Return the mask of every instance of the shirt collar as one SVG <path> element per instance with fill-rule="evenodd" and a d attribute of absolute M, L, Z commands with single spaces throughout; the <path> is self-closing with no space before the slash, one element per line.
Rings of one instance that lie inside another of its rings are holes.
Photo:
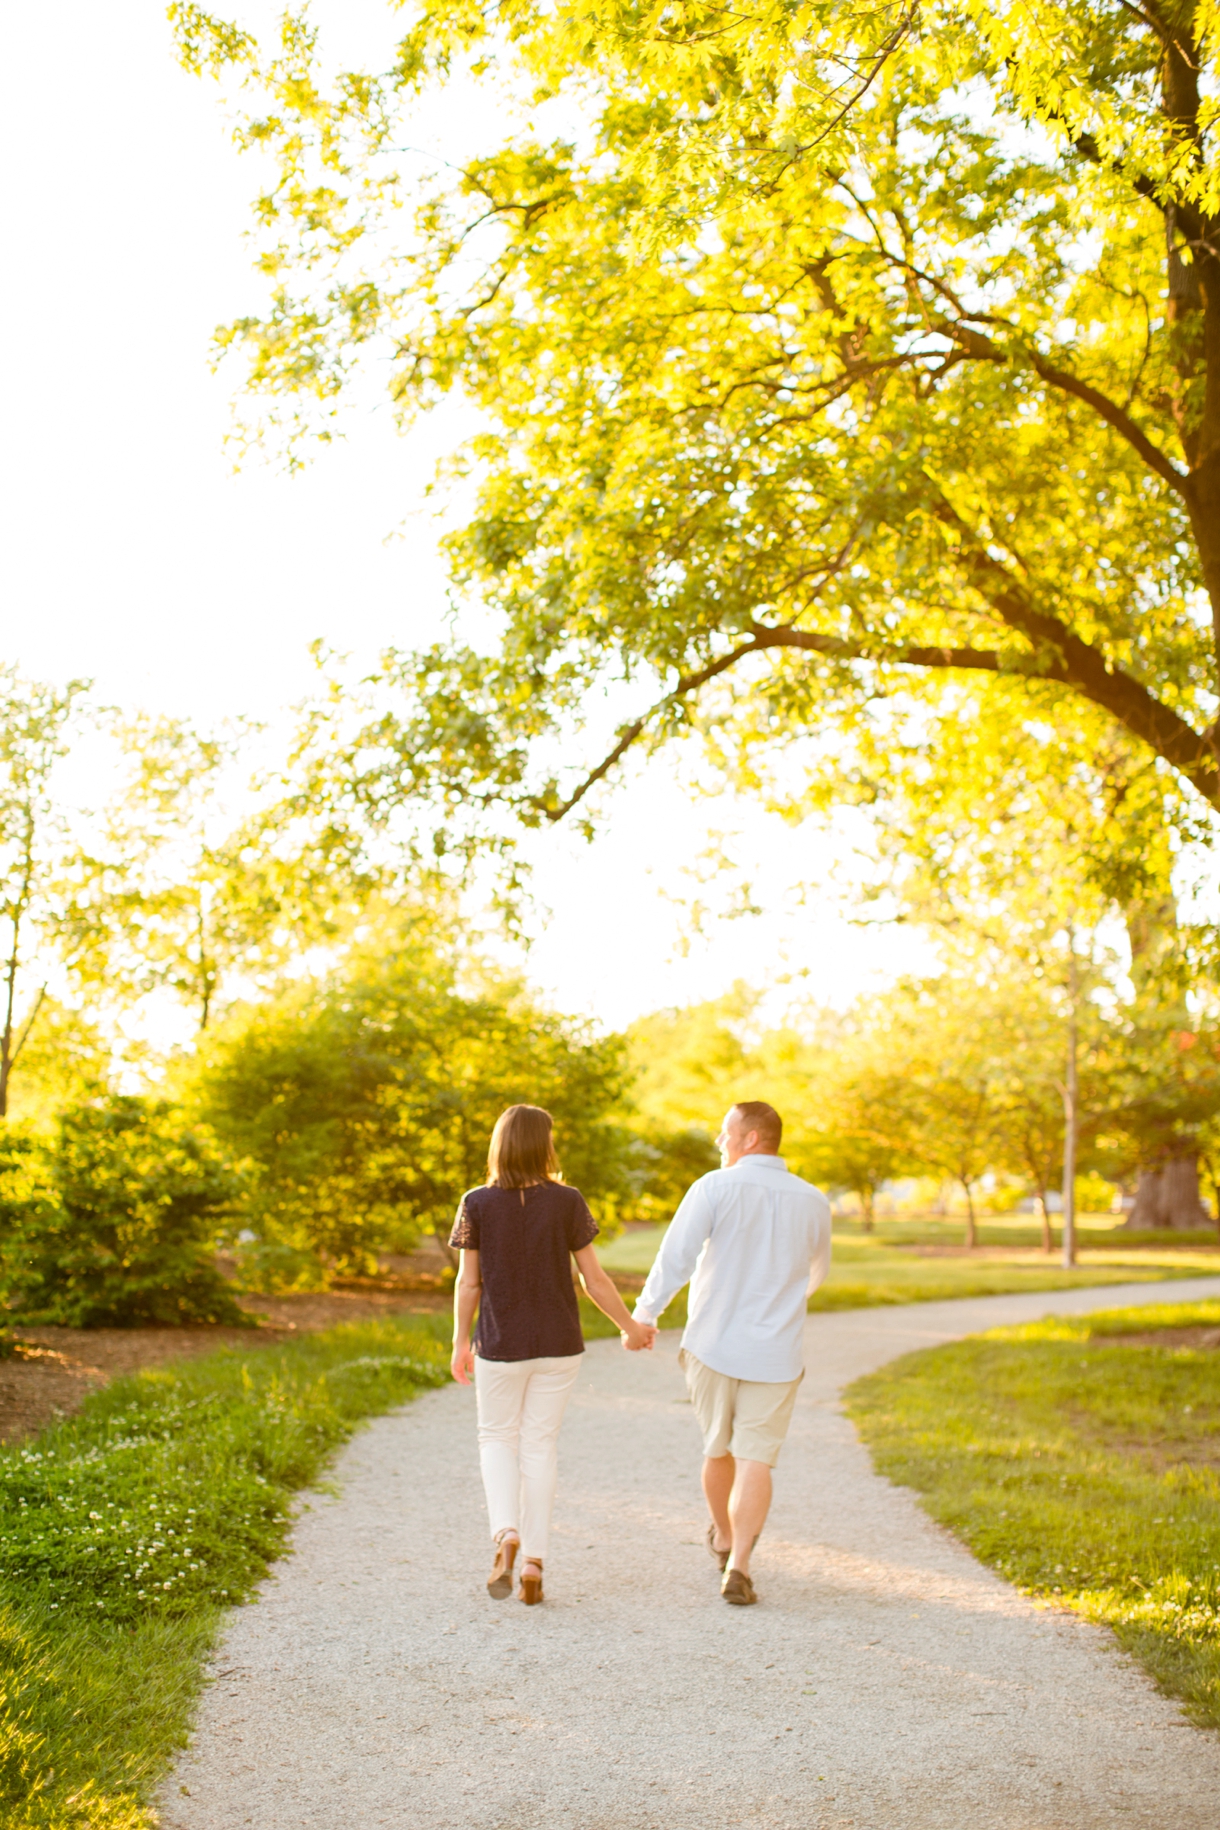
<path fill-rule="evenodd" d="M 787 1171 L 786 1161 L 782 1156 L 759 1153 L 750 1153 L 739 1158 L 737 1163 L 731 1166 L 735 1169 L 740 1168 L 744 1165 L 756 1165 Z"/>

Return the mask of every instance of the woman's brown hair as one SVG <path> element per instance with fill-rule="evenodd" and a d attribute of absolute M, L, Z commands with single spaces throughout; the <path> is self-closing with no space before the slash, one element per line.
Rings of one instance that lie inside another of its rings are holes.
<path fill-rule="evenodd" d="M 544 1109 L 529 1105 L 514 1105 L 503 1112 L 495 1124 L 488 1150 L 487 1184 L 519 1189 L 543 1181 L 559 1179 L 559 1167 L 554 1148 L 552 1116 Z"/>

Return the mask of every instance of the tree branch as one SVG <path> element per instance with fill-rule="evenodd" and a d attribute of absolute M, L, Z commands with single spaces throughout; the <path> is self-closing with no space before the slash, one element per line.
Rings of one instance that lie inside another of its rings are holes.
<path fill-rule="evenodd" d="M 1190 492 L 1188 478 L 1147 436 L 1126 411 L 1090 384 L 1049 364 L 1035 352 L 1031 352 L 1032 363 L 1038 375 L 1050 385 L 1082 400 L 1125 439 L 1149 467 L 1185 500 Z"/>
<path fill-rule="evenodd" d="M 48 987 L 45 982 L 39 990 L 33 1006 L 10 1053 L 8 1065 L 10 1071 L 15 1066 L 33 1027 L 45 999 Z"/>
<path fill-rule="evenodd" d="M 681 676 L 673 691 L 637 719 L 620 729 L 617 743 L 604 759 L 581 783 L 571 796 L 557 805 L 545 802 L 536 796 L 532 803 L 552 824 L 564 818 L 617 763 L 648 727 L 664 710 L 677 704 L 715 677 L 733 666 L 748 654 L 761 651 L 763 645 L 753 638 L 700 670 Z"/>
<path fill-rule="evenodd" d="M 1153 204 L 1163 212 L 1166 207 L 1152 180 L 1144 173 L 1131 174 L 1125 171 L 1121 161 L 1105 158 L 1094 135 L 1086 132 L 1070 137 L 1068 142 L 1072 150 L 1088 162 L 1103 168 L 1108 167 L 1126 177 L 1136 193 Z M 1066 125 L 1061 114 L 1051 109 L 1046 116 L 1047 120 Z"/>
<path fill-rule="evenodd" d="M 1029 360 L 1036 373 L 1048 384 L 1083 401 L 1126 440 L 1149 467 L 1185 501 L 1189 496 L 1189 478 L 1149 438 L 1126 410 L 1089 383 L 1052 365 L 1034 349 L 1028 349 Z M 934 327 L 978 359 L 1005 362 L 1012 358 L 991 339 L 969 325 L 942 318 Z"/>
<path fill-rule="evenodd" d="M 960 540 L 959 559 L 970 582 L 1006 625 L 1026 638 L 1034 650 L 1030 672 L 1062 682 L 1107 711 L 1194 784 L 1211 805 L 1220 807 L 1220 751 L 1211 733 L 1199 733 L 1171 707 L 1154 696 L 1141 682 L 1110 664 L 1102 653 L 1053 616 L 1037 608 L 1025 587 L 990 553 L 943 498 L 936 513 Z"/>
<path fill-rule="evenodd" d="M 1052 616 L 1037 609 L 1020 583 L 978 543 L 946 502 L 938 515 L 962 539 L 961 560 L 970 582 L 1007 625 L 1031 643 L 1029 655 L 964 647 L 860 643 L 791 626 L 754 626 L 749 639 L 701 669 L 682 676 L 672 691 L 636 720 L 619 730 L 617 744 L 567 799 L 555 805 L 536 798 L 532 803 L 552 824 L 562 820 L 619 761 L 658 717 L 749 656 L 781 648 L 799 649 L 837 660 L 930 669 L 981 671 L 1056 683 L 1074 690 L 1102 708 L 1189 779 L 1210 804 L 1220 808 L 1220 751 L 1210 735 L 1198 732 L 1130 675 L 1111 667 L 1102 654 Z"/>

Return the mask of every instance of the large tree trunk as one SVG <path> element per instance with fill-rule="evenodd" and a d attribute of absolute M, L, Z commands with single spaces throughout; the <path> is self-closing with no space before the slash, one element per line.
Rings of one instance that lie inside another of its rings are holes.
<path fill-rule="evenodd" d="M 1192 1229 L 1210 1226 L 1213 1222 L 1199 1194 L 1198 1157 L 1193 1154 L 1170 1160 L 1159 1168 L 1146 1170 L 1141 1173 L 1134 1205 L 1125 1223 L 1128 1228 L 1167 1228 Z"/>

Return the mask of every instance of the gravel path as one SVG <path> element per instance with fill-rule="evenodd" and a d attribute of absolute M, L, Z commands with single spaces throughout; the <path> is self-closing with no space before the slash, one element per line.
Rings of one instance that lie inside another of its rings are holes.
<path fill-rule="evenodd" d="M 1036 1609 L 930 1522 L 909 1493 L 879 1479 L 836 1401 L 844 1384 L 909 1349 L 1037 1315 L 1214 1295 L 1216 1280 L 1197 1280 L 815 1315 L 808 1324 L 806 1381 L 778 1475 L 776 1505 L 754 1565 L 762 1606 L 726 1608 L 704 1542 L 696 1431 L 676 1363 L 677 1334 L 663 1335 L 655 1356 L 627 1356 L 611 1341 L 591 1345 L 562 1436 L 560 1495 L 543 1608 L 489 1602 L 482 1588 L 488 1553 L 475 1453 L 473 1396 L 456 1386 L 431 1393 L 361 1433 L 338 1462 L 339 1498 L 316 1496 L 260 1600 L 234 1615 L 201 1708 L 196 1739 L 162 1794 L 165 1830 L 600 1830 L 1057 1830 L 1214 1830 L 1220 1810 L 1220 1740 L 1191 1729 L 1099 1630 L 1070 1616 Z"/>

